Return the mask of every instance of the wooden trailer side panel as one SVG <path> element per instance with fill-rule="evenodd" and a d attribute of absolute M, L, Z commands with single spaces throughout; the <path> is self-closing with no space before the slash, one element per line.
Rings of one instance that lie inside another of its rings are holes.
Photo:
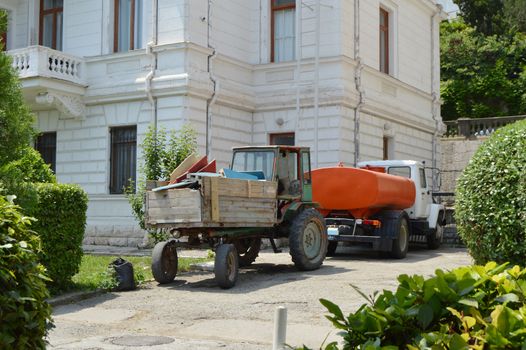
<path fill-rule="evenodd" d="M 204 196 L 203 201 L 203 222 L 208 223 L 213 226 L 232 227 L 269 227 L 276 223 L 276 209 L 277 203 L 276 199 L 277 187 L 277 182 L 261 181 L 254 181 L 234 179 L 214 177 L 202 178 L 202 188 Z"/>
<path fill-rule="evenodd" d="M 277 182 L 263 181 L 254 181 L 204 176 L 198 178 L 201 185 L 200 190 L 182 189 L 177 189 L 155 192 L 147 191 L 146 206 L 146 223 L 152 227 L 179 228 L 190 228 L 267 227 L 271 227 L 276 223 L 277 203 L 276 197 L 277 189 Z"/>
<path fill-rule="evenodd" d="M 171 190 L 155 192 L 149 191 L 147 193 L 146 204 L 147 224 L 154 226 L 158 224 L 181 224 L 181 226 L 190 223 L 200 223 L 202 220 L 202 203 L 201 195 L 199 190 L 185 189 L 180 189 L 176 190 Z"/>

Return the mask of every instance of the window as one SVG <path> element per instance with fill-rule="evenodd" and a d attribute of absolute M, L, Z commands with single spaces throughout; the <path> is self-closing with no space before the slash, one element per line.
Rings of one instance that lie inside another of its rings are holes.
<path fill-rule="evenodd" d="M 132 182 L 135 183 L 136 177 L 136 147 L 137 141 L 136 136 L 137 132 L 136 126 L 129 126 L 125 127 L 116 127 L 110 129 L 111 141 L 110 175 L 110 194 L 120 194 L 124 193 L 124 189 L 129 186 Z"/>
<path fill-rule="evenodd" d="M 277 133 L 273 134 L 270 134 L 270 138 L 269 143 L 271 145 L 283 145 L 294 146 L 295 142 L 295 134 L 293 133 Z"/>
<path fill-rule="evenodd" d="M 40 0 L 40 19 L 39 44 L 57 50 L 62 50 L 63 15 L 63 0 Z"/>
<path fill-rule="evenodd" d="M 421 187 L 422 188 L 424 189 L 427 188 L 427 183 L 425 169 L 421 168 L 419 171 Z"/>
<path fill-rule="evenodd" d="M 295 57 L 295 0 L 272 0 L 271 31 L 272 29 L 271 38 L 271 62 L 280 62 L 293 60 Z"/>
<path fill-rule="evenodd" d="M 272 180 L 274 161 L 275 156 L 274 152 L 270 151 L 236 151 L 234 155 L 232 166 L 232 170 L 240 172 L 246 172 L 263 171 L 266 180 Z"/>
<path fill-rule="evenodd" d="M 390 70 L 389 63 L 390 57 L 389 53 L 390 47 L 389 39 L 390 35 L 389 31 L 390 21 L 390 17 L 389 12 L 384 9 L 380 8 L 380 24 L 379 28 L 380 42 L 379 53 L 380 51 L 380 71 L 387 74 L 390 74 Z"/>
<path fill-rule="evenodd" d="M 45 163 L 49 165 L 54 172 L 56 172 L 56 142 L 57 136 L 56 132 L 48 132 L 40 134 L 36 139 L 35 142 L 35 148 L 41 155 Z"/>
<path fill-rule="evenodd" d="M 388 170 L 388 174 L 395 175 L 407 178 L 411 178 L 411 168 L 409 167 L 389 167 Z"/>
<path fill-rule="evenodd" d="M 385 136 L 383 138 L 383 160 L 388 160 L 389 158 L 389 138 Z"/>
<path fill-rule="evenodd" d="M 122 52 L 142 48 L 142 33 L 143 27 L 142 22 L 143 4 L 143 0 L 115 0 L 114 5 L 114 52 Z"/>
<path fill-rule="evenodd" d="M 304 173 L 303 176 L 303 181 L 305 185 L 307 185 L 311 183 L 311 179 L 310 177 L 311 173 L 310 162 L 310 156 L 309 152 L 302 152 L 301 156 L 302 158 L 302 168 Z"/>

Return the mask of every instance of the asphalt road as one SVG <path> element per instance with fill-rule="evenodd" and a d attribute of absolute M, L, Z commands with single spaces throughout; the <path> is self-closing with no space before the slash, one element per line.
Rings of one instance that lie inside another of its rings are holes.
<path fill-rule="evenodd" d="M 108 293 L 73 304 L 55 307 L 53 314 L 56 327 L 49 334 L 50 349 L 116 349 L 270 349 L 272 343 L 273 321 L 277 306 L 285 306 L 288 312 L 287 333 L 287 343 L 296 346 L 303 344 L 318 349 L 326 337 L 330 340 L 339 340 L 336 332 L 325 318 L 326 311 L 319 302 L 319 298 L 326 298 L 340 305 L 344 312 L 351 312 L 366 302 L 349 284 L 356 285 L 368 296 L 377 290 L 396 288 L 396 276 L 403 273 L 430 275 L 438 268 L 447 270 L 459 266 L 471 264 L 472 260 L 464 249 L 445 248 L 435 251 L 411 249 L 406 259 L 394 260 L 381 258 L 378 254 L 361 250 L 347 248 L 339 250 L 337 256 L 327 259 L 319 270 L 308 272 L 300 272 L 295 269 L 287 252 L 276 254 L 269 251 L 262 252 L 254 265 L 241 271 L 237 285 L 229 290 L 222 290 L 216 285 L 212 272 L 196 271 L 178 275 L 173 283 L 161 286 L 153 282 L 133 292 Z"/>

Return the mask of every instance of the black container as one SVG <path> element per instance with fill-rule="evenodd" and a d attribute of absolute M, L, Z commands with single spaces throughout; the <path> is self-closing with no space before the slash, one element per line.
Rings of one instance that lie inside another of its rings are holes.
<path fill-rule="evenodd" d="M 133 267 L 132 263 L 121 258 L 118 258 L 109 265 L 114 268 L 116 277 L 118 284 L 115 290 L 120 291 L 125 291 L 134 290 L 136 287 L 134 278 L 134 274 Z"/>

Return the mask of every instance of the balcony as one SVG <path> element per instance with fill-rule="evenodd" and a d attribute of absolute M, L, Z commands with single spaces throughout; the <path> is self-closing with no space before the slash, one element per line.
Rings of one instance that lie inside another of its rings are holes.
<path fill-rule="evenodd" d="M 18 71 L 25 100 L 34 110 L 44 110 L 53 107 L 59 110 L 65 118 L 83 119 L 85 115 L 85 106 L 83 102 L 86 87 L 85 64 L 83 59 L 41 46 L 31 46 L 27 48 L 12 50 L 7 53 L 12 57 L 13 68 Z"/>
<path fill-rule="evenodd" d="M 447 125 L 447 130 L 444 136 L 450 138 L 455 137 L 474 138 L 482 136 L 489 136 L 499 128 L 526 118 L 526 115 L 522 115 L 518 116 L 498 117 L 471 119 L 463 118 L 453 121 L 446 121 L 443 123 Z"/>

